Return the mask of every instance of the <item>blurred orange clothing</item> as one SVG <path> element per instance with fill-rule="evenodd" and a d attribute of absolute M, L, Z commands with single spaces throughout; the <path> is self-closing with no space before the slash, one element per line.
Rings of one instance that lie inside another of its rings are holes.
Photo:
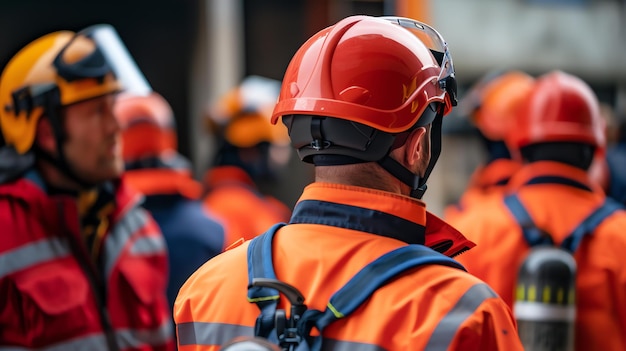
<path fill-rule="evenodd" d="M 463 217 L 467 215 L 473 207 L 481 206 L 485 198 L 497 194 L 501 194 L 504 190 L 508 181 L 515 172 L 521 168 L 521 162 L 509 159 L 501 158 L 495 160 L 476 169 L 472 175 L 466 189 L 456 204 L 448 205 L 444 210 L 444 218 L 450 224 L 455 226 L 455 222 L 462 220 L 457 217 Z"/>
<path fill-rule="evenodd" d="M 224 249 L 239 239 L 249 240 L 264 232 L 273 225 L 280 222 L 288 222 L 291 212 L 289 208 L 277 199 L 267 195 L 261 194 L 251 177 L 241 168 L 233 166 L 216 166 L 206 172 L 204 182 L 208 190 L 203 200 L 203 204 L 225 227 Z"/>
<path fill-rule="evenodd" d="M 577 301 L 576 334 L 575 344 L 577 350 L 626 350 L 626 270 L 624 266 L 624 254 L 626 250 L 626 211 L 618 210 L 605 219 L 590 236 L 584 238 L 574 255 L 578 268 L 576 285 Z M 604 202 L 605 196 L 601 188 L 592 182 L 585 171 L 556 162 L 542 161 L 526 165 L 512 177 L 507 188 L 507 193 L 515 193 L 538 228 L 551 235 L 553 241 L 557 246 L 574 230 L 581 221 Z M 486 282 L 512 307 L 518 269 L 530 249 L 522 234 L 522 230 L 505 204 L 502 196 L 492 196 L 461 220 L 455 221 L 454 226 L 477 244 L 475 248 L 457 258 L 471 272 Z"/>

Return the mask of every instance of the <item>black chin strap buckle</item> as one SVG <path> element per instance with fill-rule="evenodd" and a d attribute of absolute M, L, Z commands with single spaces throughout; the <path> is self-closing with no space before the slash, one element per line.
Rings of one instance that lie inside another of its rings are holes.
<path fill-rule="evenodd" d="M 411 197 L 419 199 L 421 199 L 425 193 L 427 189 L 427 185 L 426 184 L 422 184 L 422 185 L 415 189 L 412 189 L 411 192 Z"/>

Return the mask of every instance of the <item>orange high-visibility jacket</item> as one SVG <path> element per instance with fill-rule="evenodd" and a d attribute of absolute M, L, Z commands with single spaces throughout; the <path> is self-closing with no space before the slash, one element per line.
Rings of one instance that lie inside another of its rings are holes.
<path fill-rule="evenodd" d="M 294 286 L 304 295 L 306 305 L 311 309 L 324 310 L 331 295 L 367 264 L 384 254 L 409 243 L 426 245 L 452 256 L 470 248 L 474 245 L 444 222 L 427 212 L 423 202 L 404 196 L 366 188 L 314 182 L 306 188 L 294 210 L 290 223 L 277 231 L 273 243 L 273 265 L 278 279 Z M 324 339 L 333 339 L 334 347 L 353 350 L 522 350 L 510 309 L 486 284 L 462 270 L 440 265 L 428 265 L 411 270 L 379 289 L 351 315 L 329 325 L 323 332 Z M 260 312 L 256 304 L 247 302 L 248 283 L 247 242 L 215 257 L 194 273 L 180 290 L 174 309 L 180 351 L 201 350 L 219 350 L 219 345 L 238 335 L 252 335 L 256 319 Z M 278 308 L 286 308 L 282 298 Z"/>
<path fill-rule="evenodd" d="M 499 193 L 503 192 L 508 181 L 515 172 L 521 168 L 521 163 L 517 161 L 509 159 L 497 159 L 489 163 L 476 169 L 472 175 L 466 189 L 456 204 L 449 205 L 444 210 L 444 219 L 448 222 L 453 225 L 457 218 L 465 216 L 473 207 L 482 206 L 483 198 L 492 196 L 493 193 Z"/>
<path fill-rule="evenodd" d="M 604 220 L 591 235 L 584 238 L 574 255 L 578 267 L 576 289 L 577 298 L 576 337 L 576 350 L 626 350 L 626 270 L 624 266 L 624 253 L 626 249 L 626 211 L 619 210 Z M 508 192 L 516 194 L 537 227 L 550 234 L 557 246 L 593 211 L 604 202 L 605 196 L 601 188 L 591 182 L 586 172 L 563 164 L 544 161 L 524 166 L 509 182 Z M 485 281 L 512 307 L 514 300 L 514 288 L 516 284 L 517 272 L 521 263 L 530 250 L 516 221 L 504 203 L 503 197 L 493 197 L 464 219 L 453 224 L 476 243 L 477 247 L 458 258 L 469 271 Z"/>
<path fill-rule="evenodd" d="M 289 208 L 277 199 L 260 193 L 257 187 L 249 175 L 241 168 L 234 166 L 220 166 L 209 169 L 204 180 L 208 191 L 203 200 L 204 205 L 224 226 L 225 231 L 224 248 L 242 238 L 247 240 L 253 238 L 262 233 L 278 222 L 285 222 L 289 220 L 290 212 Z"/>

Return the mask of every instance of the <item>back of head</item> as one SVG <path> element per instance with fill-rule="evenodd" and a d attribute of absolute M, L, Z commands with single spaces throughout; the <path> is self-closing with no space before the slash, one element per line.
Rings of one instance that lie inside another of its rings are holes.
<path fill-rule="evenodd" d="M 148 95 L 121 94 L 116 101 L 114 112 L 120 124 L 122 131 L 122 153 L 127 169 L 144 168 L 156 168 L 158 162 L 165 162 L 177 153 L 177 142 L 175 122 L 172 109 L 169 104 L 160 94 L 154 92 Z"/>
<path fill-rule="evenodd" d="M 286 128 L 282 126 L 277 128 L 271 125 L 270 120 L 271 112 L 277 99 L 280 87 L 280 81 L 255 75 L 247 77 L 237 86 L 226 93 L 209 109 L 205 119 L 209 133 L 214 136 L 218 144 L 218 149 L 213 162 L 213 166 L 235 166 L 244 170 L 254 179 L 274 179 L 278 171 L 286 166 L 290 157 L 289 140 Z"/>
<path fill-rule="evenodd" d="M 386 161 L 397 138 L 418 127 L 426 126 L 449 112 L 456 103 L 456 85 L 452 60 L 442 37 L 430 26 L 408 18 L 388 17 L 351 16 L 317 33 L 301 46 L 292 59 L 285 73 L 279 98 L 272 116 L 273 124 L 280 118 L 288 128 L 292 144 L 303 161 L 320 165 L 335 165 Z M 413 174 L 404 169 L 397 171 L 383 165 L 392 174 L 415 189 L 417 185 Z M 438 156 L 437 145 L 433 145 L 433 162 Z M 419 182 L 424 185 L 426 176 Z"/>
<path fill-rule="evenodd" d="M 253 147 L 261 143 L 288 144 L 289 140 L 286 129 L 272 127 L 269 122 L 271 113 L 279 93 L 280 81 L 260 76 L 248 76 L 236 87 L 226 93 L 209 109 L 205 119 L 208 130 L 213 135 L 238 148 L 244 148 Z"/>
<path fill-rule="evenodd" d="M 535 160 L 539 158 L 556 159 L 563 157 L 578 164 L 585 164 L 596 148 L 604 148 L 606 143 L 604 130 L 605 125 L 600 113 L 598 100 L 591 88 L 582 79 L 560 71 L 554 71 L 537 78 L 533 88 L 526 96 L 524 105 L 518 110 L 515 126 L 507 136 L 507 144 L 513 148 L 520 149 L 525 158 L 530 158 Z M 570 157 L 574 154 L 572 147 L 581 150 L 583 161 L 575 161 Z M 571 152 L 565 152 L 559 145 L 565 146 Z M 536 148 L 543 148 L 544 152 Z"/>

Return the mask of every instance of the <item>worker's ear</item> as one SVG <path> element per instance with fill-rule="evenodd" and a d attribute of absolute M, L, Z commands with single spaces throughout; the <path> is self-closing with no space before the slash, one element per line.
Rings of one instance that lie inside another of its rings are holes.
<path fill-rule="evenodd" d="M 403 155 L 404 161 L 411 168 L 418 164 L 423 163 L 422 158 L 428 156 L 427 150 L 422 150 L 427 147 L 426 143 L 430 141 L 423 139 L 427 137 L 427 131 L 425 127 L 419 127 L 412 131 L 409 135 L 405 143 L 404 156 Z"/>
<path fill-rule="evenodd" d="M 43 117 L 39 119 L 37 125 L 35 141 L 36 143 L 41 149 L 50 153 L 56 153 L 56 140 L 53 128 L 48 118 Z"/>

